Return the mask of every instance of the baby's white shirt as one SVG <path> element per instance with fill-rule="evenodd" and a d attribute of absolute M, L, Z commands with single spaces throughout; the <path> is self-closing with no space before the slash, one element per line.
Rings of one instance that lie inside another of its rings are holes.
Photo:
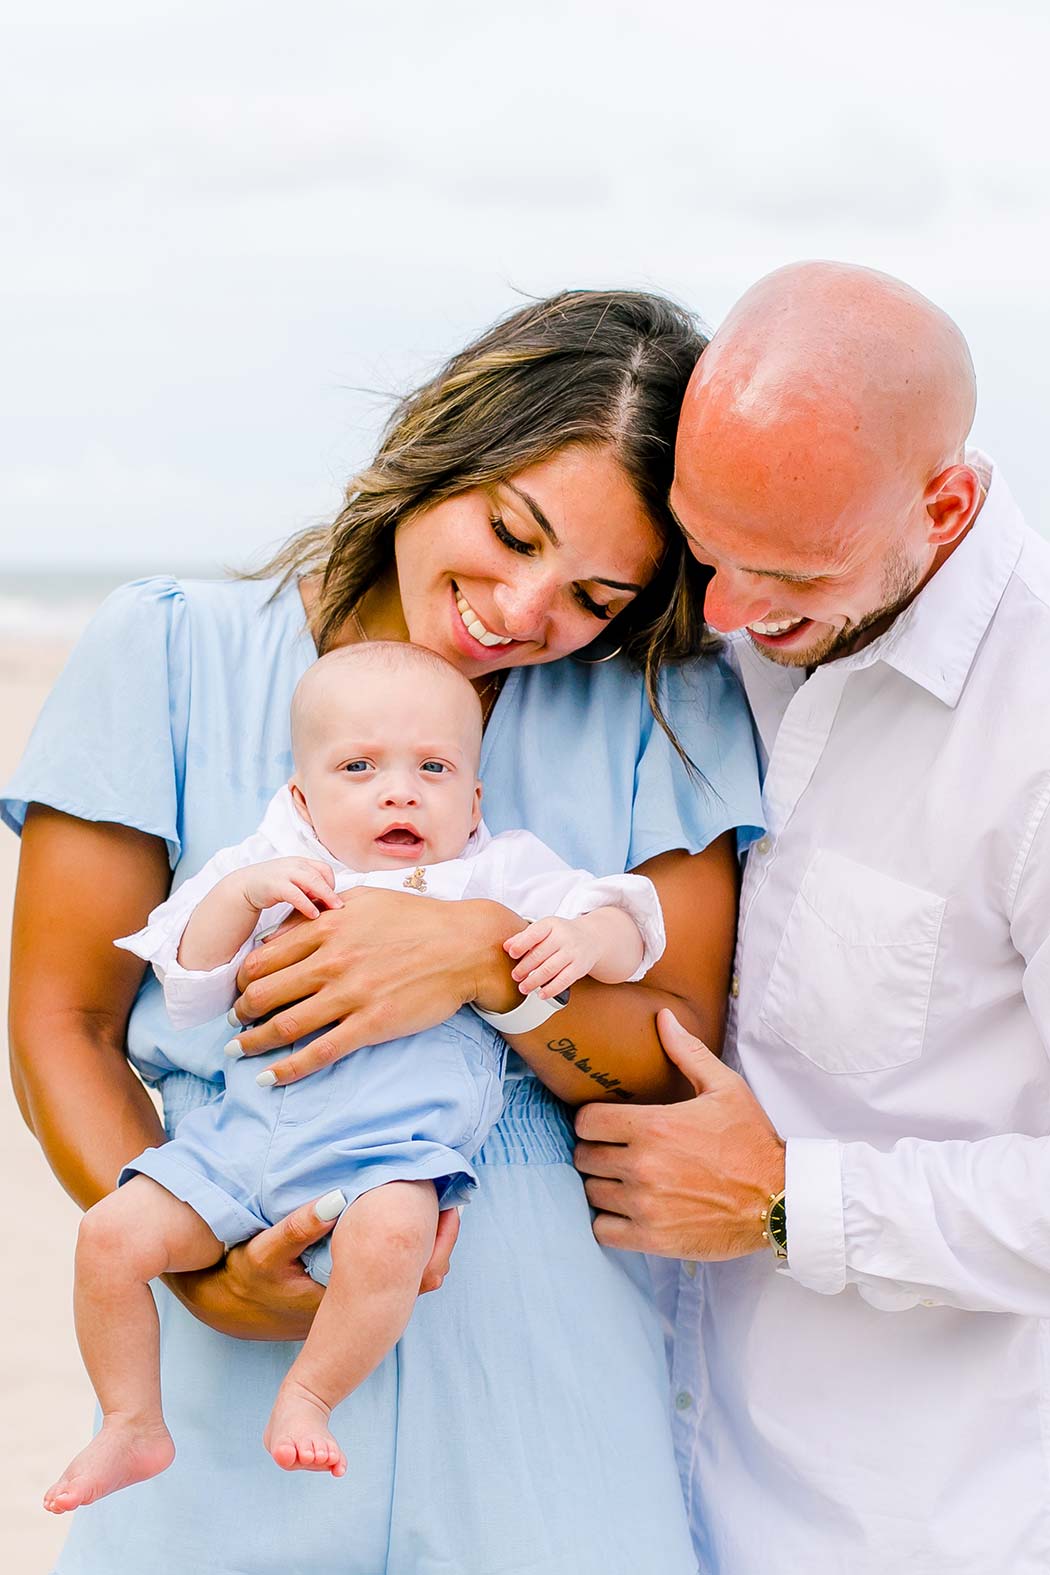
<path fill-rule="evenodd" d="M 114 943 L 151 963 L 163 987 L 166 1005 L 174 1027 L 195 1027 L 225 1013 L 236 998 L 236 978 L 240 965 L 261 934 L 276 928 L 293 910 L 286 902 L 262 911 L 253 932 L 229 962 L 209 971 L 185 970 L 176 957 L 191 912 L 220 880 L 235 870 L 275 858 L 297 856 L 323 861 L 333 868 L 337 893 L 360 886 L 407 891 L 446 900 L 486 898 L 499 902 L 529 921 L 546 916 L 575 918 L 602 906 L 622 907 L 637 925 L 643 941 L 643 957 L 631 980 L 641 979 L 661 956 L 666 944 L 662 913 L 655 887 L 646 877 L 628 874 L 600 877 L 570 867 L 532 833 L 516 830 L 492 836 L 482 822 L 457 859 L 411 869 L 357 872 L 339 861 L 323 846 L 297 810 L 287 783 L 275 794 L 257 831 L 236 846 L 221 850 L 152 912 L 145 928 Z"/>

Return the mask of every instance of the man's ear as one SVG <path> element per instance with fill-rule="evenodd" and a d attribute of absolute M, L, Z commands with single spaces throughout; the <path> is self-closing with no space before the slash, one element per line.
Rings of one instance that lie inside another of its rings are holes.
<path fill-rule="evenodd" d="M 934 478 L 927 487 L 924 500 L 929 522 L 927 542 L 935 548 L 945 547 L 958 540 L 972 523 L 982 504 L 984 495 L 980 478 L 971 466 L 961 464 L 951 466 Z"/>
<path fill-rule="evenodd" d="M 294 806 L 300 816 L 310 828 L 314 830 L 313 824 L 304 795 L 294 775 L 289 784 L 290 791 Z"/>
<path fill-rule="evenodd" d="M 472 814 L 471 831 L 475 831 L 480 823 L 481 819 L 481 802 L 483 791 L 482 783 L 478 781 L 475 786 Z"/>

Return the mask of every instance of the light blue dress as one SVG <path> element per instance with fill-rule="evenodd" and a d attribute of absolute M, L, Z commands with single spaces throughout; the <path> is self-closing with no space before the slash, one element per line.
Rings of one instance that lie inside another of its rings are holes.
<path fill-rule="evenodd" d="M 442 1291 L 421 1299 L 399 1346 L 333 1417 L 350 1465 L 345 1479 L 279 1471 L 260 1444 L 273 1396 L 298 1347 L 236 1340 L 209 1331 L 159 1288 L 164 1403 L 178 1456 L 162 1476 L 76 1512 L 59 1575 L 500 1575 L 692 1575 L 695 1567 L 671 1449 L 665 1351 L 644 1260 L 597 1247 L 580 1179 L 571 1166 L 572 1131 L 562 1106 L 530 1075 L 508 1081 L 506 1109 L 476 1159 L 482 1178 Z M 270 601 L 272 583 L 155 580 L 118 590 L 98 613 L 45 707 L 0 810 L 16 831 L 33 800 L 86 820 L 121 823 L 165 839 L 178 885 L 218 849 L 244 839 L 291 768 L 287 715 L 294 685 L 315 654 L 294 587 Z M 753 743 L 745 705 L 731 675 L 714 659 L 668 676 L 667 704 L 680 738 L 707 781 L 695 786 L 650 715 L 639 678 L 618 660 L 591 668 L 569 661 L 510 672 L 486 732 L 482 762 L 487 820 L 493 832 L 525 826 L 576 867 L 618 873 L 672 848 L 699 850 L 728 828 L 748 840 L 762 821 Z M 168 1023 L 158 982 L 148 975 L 130 1016 L 128 1052 L 146 1079 L 160 1083 L 168 1130 L 221 1087 L 223 1034 L 213 1025 L 176 1033 Z"/>

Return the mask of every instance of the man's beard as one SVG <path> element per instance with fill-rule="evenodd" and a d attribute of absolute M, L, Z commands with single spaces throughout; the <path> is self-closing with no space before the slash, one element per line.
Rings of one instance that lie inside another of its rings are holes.
<path fill-rule="evenodd" d="M 882 590 L 885 600 L 880 607 L 857 621 L 849 621 L 839 630 L 832 630 L 820 644 L 779 651 L 757 646 L 763 656 L 779 665 L 813 667 L 851 654 L 878 637 L 911 602 L 924 580 L 927 570 L 908 558 L 903 548 L 898 544 L 893 547 L 884 565 Z"/>

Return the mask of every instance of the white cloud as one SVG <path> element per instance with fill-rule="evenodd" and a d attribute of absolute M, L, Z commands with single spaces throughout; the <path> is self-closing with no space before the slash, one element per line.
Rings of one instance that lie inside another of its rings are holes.
<path fill-rule="evenodd" d="M 331 506 L 347 473 L 366 456 L 384 408 L 357 388 L 399 388 L 527 292 L 612 282 L 668 289 L 714 320 L 755 276 L 798 255 L 846 256 L 903 275 L 952 310 L 972 339 L 982 383 L 981 423 L 1015 471 L 1023 501 L 1050 520 L 1050 487 L 1039 464 L 1045 419 L 1037 378 L 1050 351 L 1044 296 L 1050 241 L 1050 158 L 1044 78 L 1050 16 L 1035 0 L 990 5 L 971 0 L 886 0 L 876 9 L 812 0 L 731 8 L 687 1 L 540 0 L 514 12 L 474 2 L 367 8 L 320 0 L 300 9 L 217 0 L 210 5 L 40 0 L 0 41 L 0 116 L 11 195 L 5 215 L 1 319 L 9 376 L 0 411 L 10 451 L 0 475 L 0 563 L 105 554 L 115 561 L 178 548 L 185 557 L 236 557 Z"/>

